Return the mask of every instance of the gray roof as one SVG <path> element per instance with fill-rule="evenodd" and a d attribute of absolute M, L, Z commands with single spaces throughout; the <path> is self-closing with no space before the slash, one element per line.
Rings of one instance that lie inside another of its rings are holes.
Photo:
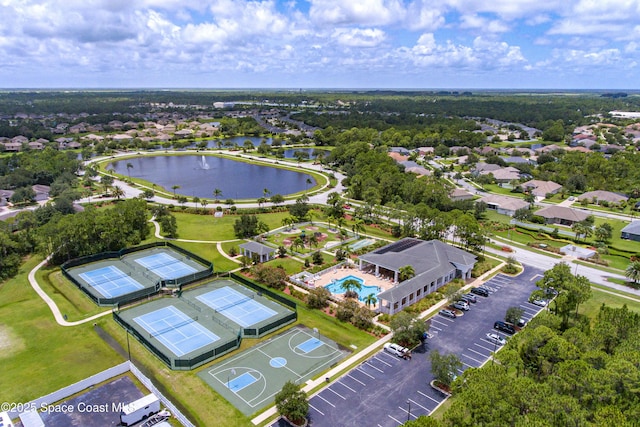
<path fill-rule="evenodd" d="M 555 206 L 545 207 L 535 212 L 535 214 L 543 217 L 549 219 L 562 219 L 575 222 L 579 222 L 585 220 L 589 215 L 589 213 L 584 212 L 574 209 L 566 207 L 553 205 Z"/>
<path fill-rule="evenodd" d="M 252 253 L 256 253 L 262 255 L 268 254 L 272 253 L 276 251 L 276 249 L 270 247 L 254 241 L 249 242 L 245 243 L 239 245 L 240 248 L 245 249 Z"/>
<path fill-rule="evenodd" d="M 393 271 L 398 271 L 402 266 L 411 265 L 416 273 L 414 277 L 386 291 L 379 294 L 380 298 L 394 301 L 447 274 L 459 266 L 473 266 L 476 261 L 476 256 L 468 252 L 437 240 L 426 241 L 413 238 L 405 238 L 359 257 L 360 259 Z"/>
<path fill-rule="evenodd" d="M 632 221 L 632 222 L 625 226 L 621 231 L 623 233 L 627 233 L 636 235 L 640 235 L 640 221 Z"/>

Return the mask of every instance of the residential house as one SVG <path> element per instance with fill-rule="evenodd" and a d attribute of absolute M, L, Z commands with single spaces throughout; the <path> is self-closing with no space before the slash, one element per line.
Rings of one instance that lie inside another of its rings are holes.
<path fill-rule="evenodd" d="M 633 221 L 625 226 L 621 231 L 621 238 L 624 239 L 636 241 L 640 241 L 640 221 Z"/>
<path fill-rule="evenodd" d="M 471 193 L 463 189 L 459 188 L 455 188 L 449 195 L 450 199 L 453 201 L 461 201 L 473 199 L 474 195 Z"/>
<path fill-rule="evenodd" d="M 517 209 L 529 208 L 529 203 L 520 198 L 501 195 L 496 195 L 492 194 L 481 198 L 477 201 L 486 203 L 488 209 L 496 210 L 498 213 L 510 216 L 514 216 Z"/>
<path fill-rule="evenodd" d="M 394 314 L 426 297 L 455 278 L 470 279 L 472 270 L 478 258 L 471 253 L 437 240 L 426 241 L 413 238 L 403 238 L 359 257 L 359 269 L 381 277 L 385 277 L 397 285 L 378 294 L 379 310 L 384 313 Z M 413 268 L 415 275 L 407 280 L 399 281 L 400 269 L 408 265 Z"/>
<path fill-rule="evenodd" d="M 611 203 L 618 203 L 629 200 L 627 196 L 612 192 L 602 190 L 598 190 L 594 191 L 586 192 L 576 198 L 580 201 L 585 199 L 591 203 L 595 201 L 596 204 L 602 204 L 602 202 Z"/>
<path fill-rule="evenodd" d="M 546 223 L 551 223 L 570 226 L 577 222 L 583 221 L 589 217 L 589 213 L 579 210 L 561 206 L 549 206 L 536 211 L 535 214 L 544 218 Z"/>
<path fill-rule="evenodd" d="M 551 181 L 531 180 L 520 185 L 525 191 L 530 192 L 536 197 L 545 198 L 547 194 L 555 194 L 559 192 L 562 187 L 561 185 Z"/>

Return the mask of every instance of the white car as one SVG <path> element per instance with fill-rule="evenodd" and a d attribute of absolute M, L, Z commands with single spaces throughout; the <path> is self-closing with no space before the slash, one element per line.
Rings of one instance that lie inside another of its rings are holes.
<path fill-rule="evenodd" d="M 469 304 L 465 301 L 461 300 L 456 302 L 452 305 L 452 306 L 457 309 L 465 311 L 468 311 L 469 309 Z"/>
<path fill-rule="evenodd" d="M 539 299 L 534 299 L 530 302 L 533 304 L 542 307 L 546 307 L 547 303 L 545 300 Z"/>
<path fill-rule="evenodd" d="M 403 357 L 406 355 L 409 350 L 406 348 L 401 346 L 401 345 L 394 343 L 385 343 L 384 347 L 384 350 L 399 357 Z"/>
<path fill-rule="evenodd" d="M 495 333 L 487 333 L 486 336 L 487 340 L 492 343 L 495 344 L 502 346 L 506 344 L 506 340 L 502 337 L 499 335 Z"/>

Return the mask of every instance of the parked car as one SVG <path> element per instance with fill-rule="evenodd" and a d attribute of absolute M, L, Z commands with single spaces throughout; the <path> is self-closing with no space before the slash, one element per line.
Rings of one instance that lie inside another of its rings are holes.
<path fill-rule="evenodd" d="M 526 319 L 520 318 L 517 323 L 517 326 L 520 327 L 524 327 L 526 325 L 527 321 L 525 320 Z"/>
<path fill-rule="evenodd" d="M 506 344 L 506 340 L 502 337 L 499 335 L 495 333 L 487 333 L 486 335 L 486 339 L 490 342 L 494 344 L 502 346 Z"/>
<path fill-rule="evenodd" d="M 511 325 L 502 321 L 496 321 L 494 324 L 494 329 L 501 331 L 508 334 L 515 334 L 515 328 Z"/>
<path fill-rule="evenodd" d="M 535 305 L 538 306 L 542 307 L 546 307 L 547 303 L 547 301 L 540 299 L 535 298 L 537 299 L 532 299 L 530 302 Z"/>
<path fill-rule="evenodd" d="M 471 288 L 470 292 L 474 294 L 479 295 L 484 297 L 488 297 L 489 296 L 489 292 L 486 288 L 478 287 L 476 288 Z"/>
<path fill-rule="evenodd" d="M 406 348 L 398 344 L 394 343 L 385 343 L 384 347 L 384 350 L 399 357 L 404 357 L 407 353 L 409 350 Z"/>
<path fill-rule="evenodd" d="M 469 310 L 469 305 L 466 301 L 460 300 L 461 301 L 457 301 L 453 304 L 452 305 L 453 307 L 460 310 L 467 311 Z"/>
<path fill-rule="evenodd" d="M 445 316 L 445 317 L 454 318 L 454 320 L 457 316 L 454 311 L 446 309 L 443 309 L 439 311 L 439 314 Z"/>
<path fill-rule="evenodd" d="M 461 295 L 461 299 L 462 299 L 470 303 L 476 303 L 477 301 L 476 295 L 469 293 Z"/>

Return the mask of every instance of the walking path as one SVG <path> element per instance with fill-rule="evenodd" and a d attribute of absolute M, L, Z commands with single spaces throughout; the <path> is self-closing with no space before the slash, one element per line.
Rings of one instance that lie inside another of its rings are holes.
<path fill-rule="evenodd" d="M 46 293 L 39 285 L 35 277 L 38 270 L 48 263 L 50 257 L 48 257 L 40 263 L 29 272 L 28 279 L 32 287 L 40 297 L 49 307 L 57 323 L 62 326 L 75 326 L 89 322 L 106 315 L 111 314 L 111 309 L 82 320 L 70 322 L 66 320 L 64 315 L 60 311 L 56 303 Z"/>

